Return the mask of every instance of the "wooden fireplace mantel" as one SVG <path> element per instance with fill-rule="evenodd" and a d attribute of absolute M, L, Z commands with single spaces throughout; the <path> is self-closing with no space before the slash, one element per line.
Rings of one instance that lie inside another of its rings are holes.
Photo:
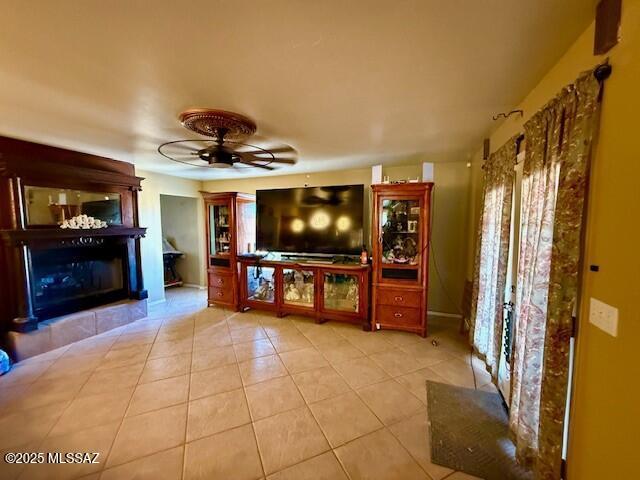
<path fill-rule="evenodd" d="M 10 230 L 0 230 L 0 239 L 8 246 L 20 246 L 40 241 L 61 241 L 74 240 L 80 243 L 90 243 L 90 238 L 111 237 L 115 237 L 119 236 L 134 239 L 138 239 L 144 237 L 146 232 L 146 228 L 138 227 L 109 227 L 100 229 L 71 229 L 49 228 L 16 229 Z"/>
<path fill-rule="evenodd" d="M 138 225 L 138 194 L 143 179 L 135 175 L 135 169 L 133 164 L 85 153 L 4 137 L 0 137 L 0 283 L 3 287 L 0 291 L 0 335 L 9 329 L 21 332 L 37 329 L 38 322 L 48 318 L 45 313 L 41 319 L 38 309 L 34 307 L 34 286 L 32 276 L 34 254 L 41 254 L 43 250 L 98 247 L 105 248 L 117 246 L 122 255 L 124 288 L 120 289 L 123 299 L 145 299 L 148 295 L 143 285 L 140 240 L 147 230 Z M 28 224 L 25 190 L 27 186 L 118 194 L 120 201 L 121 225 L 112 225 L 103 229 L 61 229 L 55 224 L 44 226 Z M 76 306 L 69 306 L 71 313 Z"/>

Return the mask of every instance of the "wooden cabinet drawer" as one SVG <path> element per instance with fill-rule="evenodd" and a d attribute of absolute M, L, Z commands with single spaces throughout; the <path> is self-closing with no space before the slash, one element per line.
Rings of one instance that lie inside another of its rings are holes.
<path fill-rule="evenodd" d="M 380 305 L 389 305 L 414 308 L 419 308 L 422 304 L 422 292 L 414 290 L 391 289 L 385 288 L 378 288 L 376 291 L 376 303 Z"/>
<path fill-rule="evenodd" d="M 209 289 L 209 300 L 212 302 L 233 303 L 233 289 L 229 286 L 221 288 L 210 286 Z"/>
<path fill-rule="evenodd" d="M 411 308 L 387 305 L 377 305 L 376 308 L 377 309 L 376 322 L 385 325 L 395 325 L 418 326 L 422 324 L 423 319 L 421 313 L 422 310 L 418 308 Z"/>
<path fill-rule="evenodd" d="M 217 272 L 215 273 L 209 273 L 209 286 L 219 288 L 232 288 L 233 275 L 229 274 L 222 274 Z"/>

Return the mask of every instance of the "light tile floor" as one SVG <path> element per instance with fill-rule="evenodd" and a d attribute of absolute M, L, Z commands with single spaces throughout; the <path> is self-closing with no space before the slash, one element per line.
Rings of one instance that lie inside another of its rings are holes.
<path fill-rule="evenodd" d="M 35 465 L 9 465 L 0 460 L 0 479 L 82 478 L 89 479 L 279 479 L 397 479 L 468 480 L 474 478 L 431 463 L 428 443 L 425 380 L 429 379 L 472 388 L 494 389 L 478 360 L 472 358 L 464 338 L 457 334 L 457 319 L 430 317 L 430 337 L 387 331 L 367 333 L 352 325 L 330 322 L 319 326 L 307 318 L 292 316 L 280 319 L 267 312 L 236 313 L 217 308 L 206 308 L 205 292 L 186 288 L 167 291 L 167 302 L 153 307 L 145 319 L 22 362 L 0 380 L 0 452 L 100 452 L 99 464 Z"/>

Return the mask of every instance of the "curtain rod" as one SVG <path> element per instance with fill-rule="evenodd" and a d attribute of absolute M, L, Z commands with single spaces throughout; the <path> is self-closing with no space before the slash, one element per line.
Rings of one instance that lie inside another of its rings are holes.
<path fill-rule="evenodd" d="M 609 78 L 612 72 L 612 67 L 609 62 L 608 57 L 604 62 L 596 66 L 593 70 L 593 74 L 598 82 L 602 83 Z M 516 149 L 516 154 L 517 156 L 520 152 L 521 145 L 525 138 L 524 132 L 522 133 L 515 139 Z M 514 113 L 519 113 L 523 116 L 522 110 L 514 110 L 507 115 L 503 114 L 498 115 L 505 116 L 505 118 Z M 494 120 L 498 119 L 494 116 Z"/>
<path fill-rule="evenodd" d="M 593 73 L 594 76 L 598 82 L 602 83 L 609 78 L 612 72 L 612 67 L 609 63 L 609 59 L 594 68 Z M 515 139 L 516 147 L 516 155 L 520 153 L 520 149 L 521 145 L 525 138 L 524 133 L 522 133 Z"/>

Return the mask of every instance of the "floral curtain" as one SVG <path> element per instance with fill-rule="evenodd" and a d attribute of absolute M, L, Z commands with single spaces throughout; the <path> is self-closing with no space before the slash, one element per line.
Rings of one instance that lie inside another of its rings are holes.
<path fill-rule="evenodd" d="M 600 86 L 590 71 L 580 77 L 575 84 L 569 86 L 525 124 L 526 151 L 523 170 L 520 248 L 516 294 L 516 317 L 510 412 L 510 425 L 516 445 L 518 461 L 532 466 L 538 479 L 560 479 L 563 426 L 568 383 L 569 353 L 573 311 L 577 300 L 584 209 L 589 160 L 598 119 L 598 101 Z"/>
<path fill-rule="evenodd" d="M 504 294 L 508 255 L 514 172 L 514 167 L 516 160 L 516 136 L 492 154 L 484 166 L 484 180 L 483 203 L 477 244 L 473 288 L 470 338 L 475 350 L 485 362 L 488 370 L 495 379 L 497 375 L 502 335 Z"/>

